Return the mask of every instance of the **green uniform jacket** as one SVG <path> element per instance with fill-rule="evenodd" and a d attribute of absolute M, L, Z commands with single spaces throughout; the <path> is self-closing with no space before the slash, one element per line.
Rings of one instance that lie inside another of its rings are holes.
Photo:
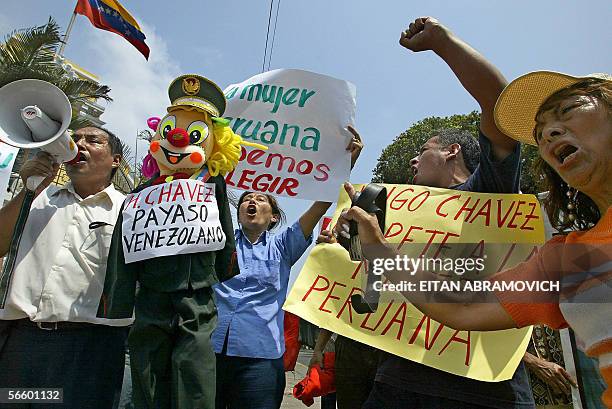
<path fill-rule="evenodd" d="M 225 180 L 221 175 L 208 178 L 207 183 L 215 183 L 220 222 L 226 237 L 225 247 L 217 251 L 175 255 L 154 258 L 126 264 L 122 244 L 122 226 L 123 218 L 121 212 L 114 229 L 108 259 L 104 287 L 97 314 L 99 318 L 118 319 L 132 317 L 137 283 L 152 290 L 165 293 L 180 290 L 204 288 L 228 279 L 239 273 L 238 264 L 236 260 L 234 232 L 227 197 Z M 134 193 L 144 189 L 152 185 L 152 180 L 135 189 Z"/>

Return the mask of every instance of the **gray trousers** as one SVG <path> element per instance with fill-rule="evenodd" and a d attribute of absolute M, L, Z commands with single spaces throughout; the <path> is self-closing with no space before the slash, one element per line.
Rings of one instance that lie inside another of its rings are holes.
<path fill-rule="evenodd" d="M 168 293 L 157 292 L 141 286 L 136 296 L 135 321 L 128 339 L 132 376 L 134 407 L 140 409 L 213 409 L 215 405 L 215 356 L 210 339 L 216 324 L 217 313 L 213 297 L 213 289 L 208 287 L 196 290 L 184 290 Z"/>

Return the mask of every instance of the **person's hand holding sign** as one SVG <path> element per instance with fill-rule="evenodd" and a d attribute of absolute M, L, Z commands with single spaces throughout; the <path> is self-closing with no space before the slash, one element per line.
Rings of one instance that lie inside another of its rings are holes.
<path fill-rule="evenodd" d="M 384 238 L 383 233 L 380 229 L 378 220 L 376 215 L 368 213 L 364 210 L 356 206 L 343 210 L 339 217 L 334 229 L 333 233 L 335 237 L 341 236 L 348 239 L 350 238 L 349 231 L 349 222 L 353 221 L 357 223 L 358 229 L 358 233 L 363 252 L 363 256 L 367 259 L 371 259 L 375 257 L 384 257 L 385 255 L 371 253 L 375 249 L 380 250 L 387 249 L 386 242 Z M 352 202 L 356 192 L 353 186 L 349 182 L 345 182 L 344 187 Z M 388 256 L 392 256 L 390 253 Z"/>
<path fill-rule="evenodd" d="M 335 238 L 331 230 L 322 230 L 317 238 L 315 243 L 318 244 L 323 243 L 332 244 L 336 242 Z"/>
<path fill-rule="evenodd" d="M 347 151 L 349 151 L 351 155 L 351 168 L 352 170 L 362 150 L 364 145 L 358 132 L 353 126 L 349 125 L 348 124 L 347 128 L 352 135 L 352 139 L 347 147 Z"/>

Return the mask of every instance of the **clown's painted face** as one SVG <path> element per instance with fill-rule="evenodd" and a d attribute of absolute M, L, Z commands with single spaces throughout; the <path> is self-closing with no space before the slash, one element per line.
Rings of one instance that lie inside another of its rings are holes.
<path fill-rule="evenodd" d="M 151 154 L 159 166 L 161 175 L 167 175 L 179 172 L 191 174 L 201 168 L 207 161 L 214 147 L 213 127 L 210 115 L 196 110 L 190 110 L 175 108 L 160 121 L 149 149 Z"/>

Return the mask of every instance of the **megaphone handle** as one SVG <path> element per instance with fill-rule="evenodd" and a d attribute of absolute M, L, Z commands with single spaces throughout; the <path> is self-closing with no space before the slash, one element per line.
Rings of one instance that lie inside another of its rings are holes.
<path fill-rule="evenodd" d="M 0 309 L 4 309 L 12 276 L 13 271 L 20 242 L 33 200 L 35 196 L 34 190 L 26 190 L 24 199 L 20 207 L 19 211 L 13 232 L 8 252 L 4 260 L 0 277 Z"/>
<path fill-rule="evenodd" d="M 38 187 L 43 181 L 46 178 L 43 176 L 30 176 L 26 181 L 26 188 L 34 193 Z"/>

